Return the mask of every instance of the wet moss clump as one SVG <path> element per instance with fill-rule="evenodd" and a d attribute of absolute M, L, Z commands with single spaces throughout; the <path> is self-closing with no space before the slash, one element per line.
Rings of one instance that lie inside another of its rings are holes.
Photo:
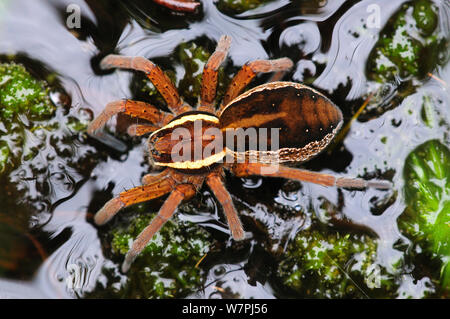
<path fill-rule="evenodd" d="M 25 114 L 33 119 L 40 120 L 47 118 L 53 114 L 55 110 L 55 106 L 51 102 L 49 98 L 49 89 L 44 82 L 36 79 L 21 65 L 13 63 L 8 63 L 4 64 L 0 64 L 0 103 L 1 107 L 0 114 L 2 121 L 7 119 L 10 120 L 15 116 L 21 114 Z"/>
<path fill-rule="evenodd" d="M 78 132 L 83 131 L 90 120 L 90 115 L 82 109 L 78 110 L 77 116 L 71 115 L 67 118 L 61 113 L 66 110 L 59 109 L 51 100 L 50 96 L 52 89 L 49 84 L 32 76 L 23 65 L 12 62 L 0 64 L 0 173 L 5 174 L 28 161 L 41 161 L 41 164 L 35 163 L 42 171 L 44 159 L 38 157 L 39 152 L 42 156 L 49 147 L 54 146 L 59 153 L 69 155 L 69 146 L 56 145 L 60 142 L 71 143 L 71 131 Z M 70 100 L 65 93 L 54 91 L 61 99 Z M 46 155 L 50 159 L 56 156 Z"/>
<path fill-rule="evenodd" d="M 24 143 L 24 137 L 23 120 L 17 117 L 24 115 L 27 119 L 37 121 L 50 118 L 55 113 L 55 107 L 50 100 L 49 95 L 49 89 L 45 82 L 35 79 L 22 65 L 14 63 L 5 63 L 0 65 L 0 165 L 0 174 L 13 166 L 14 158 L 20 153 Z"/>
<path fill-rule="evenodd" d="M 127 283 L 113 295 L 123 298 L 182 298 L 199 289 L 203 282 L 203 271 L 196 265 L 209 250 L 211 239 L 209 234 L 203 229 L 189 222 L 185 222 L 174 218 L 167 222 L 153 238 L 132 265 L 128 273 Z M 127 228 L 112 231 L 111 251 L 122 262 L 125 255 L 133 241 L 144 228 L 148 226 L 155 214 L 140 214 L 134 217 Z"/>
<path fill-rule="evenodd" d="M 436 28 L 438 20 L 437 15 L 433 7 L 431 2 L 426 0 L 419 0 L 414 3 L 413 16 L 416 23 L 417 27 L 423 34 L 427 36 L 432 34 Z"/>
<path fill-rule="evenodd" d="M 384 294 L 388 293 L 394 285 L 383 268 L 376 263 L 377 253 L 377 241 L 368 235 L 343 233 L 329 230 L 325 232 L 314 229 L 308 229 L 298 233 L 295 238 L 288 246 L 286 253 L 287 257 L 280 262 L 278 269 L 278 273 L 286 287 L 305 297 L 326 298 L 360 298 L 373 297 L 383 291 Z"/>
<path fill-rule="evenodd" d="M 222 11 L 224 11 L 229 12 L 233 14 L 237 14 L 242 13 L 249 10 L 254 9 L 273 0 L 219 0 L 217 3 L 218 8 Z"/>
<path fill-rule="evenodd" d="M 1 140 L 0 141 L 0 173 L 4 171 L 7 165 L 8 160 L 10 155 L 10 150 L 7 143 L 5 141 Z"/>
<path fill-rule="evenodd" d="M 436 139 L 424 143 L 411 152 L 406 159 L 403 173 L 405 181 L 404 191 L 407 208 L 399 219 L 399 227 L 403 233 L 413 240 L 414 249 L 411 250 L 416 253 L 423 251 L 433 260 L 437 260 L 441 265 L 439 274 L 434 275 L 440 279 L 441 287 L 448 291 L 450 287 L 450 165 L 450 150 Z"/>
<path fill-rule="evenodd" d="M 405 3 L 398 12 L 391 17 L 386 26 L 380 34 L 380 38 L 369 56 L 368 69 L 368 78 L 382 83 L 386 81 L 393 81 L 397 76 L 403 79 L 412 77 L 423 78 L 427 73 L 431 71 L 439 60 L 439 52 L 445 52 L 446 48 L 446 40 L 444 36 L 440 34 L 438 27 L 438 11 L 431 1 L 425 0 Z"/>

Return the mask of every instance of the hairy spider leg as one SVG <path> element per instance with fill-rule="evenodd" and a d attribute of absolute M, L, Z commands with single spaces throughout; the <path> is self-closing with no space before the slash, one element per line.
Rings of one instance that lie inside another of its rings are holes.
<path fill-rule="evenodd" d="M 148 121 L 159 128 L 168 123 L 173 117 L 172 115 L 158 109 L 154 106 L 147 103 L 125 99 L 108 103 L 104 109 L 88 126 L 87 131 L 89 134 L 93 134 L 104 126 L 111 117 L 119 113 L 123 113 L 131 116 L 140 118 Z"/>
<path fill-rule="evenodd" d="M 155 175 L 156 174 L 149 173 L 143 176 L 141 180 L 141 183 L 144 185 L 148 185 L 157 182 L 163 178 L 170 177 L 168 176 L 172 173 L 171 172 L 169 169 L 165 169 L 159 173 Z"/>
<path fill-rule="evenodd" d="M 276 72 L 289 70 L 293 66 L 293 62 L 288 58 L 279 58 L 281 59 L 269 60 L 256 60 L 248 63 L 243 66 L 234 77 L 231 82 L 223 99 L 222 104 L 220 108 L 215 114 L 220 114 L 227 104 L 237 97 L 241 92 L 251 81 L 257 74 L 261 73 Z"/>
<path fill-rule="evenodd" d="M 231 36 L 222 36 L 219 41 L 216 48 L 215 52 L 211 55 L 203 70 L 202 80 L 201 95 L 200 102 L 198 110 L 213 113 L 215 112 L 214 104 L 214 100 L 216 96 L 217 85 L 218 81 L 218 70 L 220 66 L 226 58 L 231 42 Z"/>
<path fill-rule="evenodd" d="M 233 238 L 236 240 L 242 240 L 246 237 L 240 220 L 229 193 L 224 185 L 222 176 L 216 172 L 209 174 L 206 180 L 207 184 L 213 192 L 216 198 L 222 206 L 227 219 L 228 224 Z"/>
<path fill-rule="evenodd" d="M 120 209 L 128 206 L 160 197 L 172 191 L 176 185 L 174 180 L 170 178 L 167 178 L 167 172 L 163 171 L 153 179 L 152 183 L 145 185 L 136 187 L 123 192 L 106 203 L 95 215 L 94 220 L 97 225 L 103 225 L 116 215 Z"/>
<path fill-rule="evenodd" d="M 271 177 L 278 177 L 314 183 L 326 186 L 333 186 L 358 189 L 362 189 L 370 187 L 380 189 L 390 189 L 392 186 L 391 182 L 383 180 L 374 180 L 368 181 L 358 178 L 353 178 L 337 177 L 332 175 L 287 167 L 282 165 L 275 167 L 269 164 L 255 163 L 236 163 L 231 166 L 232 172 L 238 177 L 246 177 L 256 175 Z"/>
<path fill-rule="evenodd" d="M 188 12 L 190 13 L 195 12 L 196 8 L 200 6 L 200 2 L 189 0 L 152 0 L 156 3 L 166 7 L 172 10 L 180 12 Z"/>
<path fill-rule="evenodd" d="M 158 213 L 151 222 L 137 237 L 134 241 L 131 248 L 127 253 L 124 261 L 122 265 L 122 271 L 127 272 L 135 259 L 145 247 L 152 238 L 173 215 L 176 209 L 183 199 L 191 198 L 196 192 L 195 186 L 190 184 L 181 184 L 176 187 L 166 200 Z"/>
<path fill-rule="evenodd" d="M 105 57 L 101 62 L 101 67 L 104 69 L 115 68 L 132 69 L 144 72 L 163 97 L 172 113 L 176 115 L 192 110 L 190 106 L 182 101 L 177 90 L 170 79 L 168 77 L 159 67 L 149 60 L 143 57 L 132 57 L 116 55 L 111 54 Z"/>
<path fill-rule="evenodd" d="M 153 132 L 159 129 L 160 127 L 148 124 L 133 124 L 128 127 L 127 132 L 129 136 L 141 136 L 151 132 Z"/>

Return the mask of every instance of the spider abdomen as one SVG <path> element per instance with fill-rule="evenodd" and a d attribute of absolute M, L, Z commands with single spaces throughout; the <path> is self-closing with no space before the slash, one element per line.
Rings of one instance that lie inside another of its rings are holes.
<path fill-rule="evenodd" d="M 330 142 L 342 125 L 343 119 L 340 109 L 321 93 L 301 84 L 293 82 L 270 82 L 256 87 L 242 94 L 226 105 L 219 116 L 220 128 L 225 134 L 226 143 L 228 152 L 245 159 L 265 163 L 293 161 L 305 161 L 321 152 Z M 233 133 L 239 131 L 245 135 L 245 148 L 240 147 L 238 143 L 242 138 L 230 136 L 229 132 Z"/>

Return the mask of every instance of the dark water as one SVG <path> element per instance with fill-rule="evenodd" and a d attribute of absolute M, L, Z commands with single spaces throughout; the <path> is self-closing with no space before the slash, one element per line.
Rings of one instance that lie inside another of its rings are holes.
<path fill-rule="evenodd" d="M 361 103 L 366 92 L 377 85 L 365 77 L 367 58 L 377 40 L 380 28 L 364 28 L 367 6 L 374 1 L 274 1 L 251 11 L 236 15 L 222 13 L 212 1 L 203 0 L 203 13 L 198 16 L 175 16 L 145 1 L 56 1 L 0 0 L 0 54 L 20 54 L 25 61 L 37 61 L 39 72 L 57 72 L 60 85 L 70 97 L 70 114 L 81 117 L 99 113 L 108 102 L 133 96 L 129 83 L 132 77 L 130 72 L 101 72 L 98 66 L 100 58 L 112 52 L 133 56 L 141 55 L 151 59 L 169 56 L 180 43 L 200 38 L 215 43 L 223 33 L 233 37 L 228 63 L 239 66 L 250 60 L 288 56 L 295 62 L 294 70 L 286 76 L 287 80 L 306 81 L 332 98 L 342 109 L 347 123 Z M 305 167 L 328 173 L 389 178 L 395 187 L 390 191 L 369 190 L 361 191 L 338 190 L 305 183 L 292 185 L 279 180 L 230 178 L 227 185 L 242 215 L 245 227 L 252 231 L 261 226 L 274 244 L 284 246 L 304 225 L 303 211 L 309 214 L 319 211 L 323 197 L 341 207 L 346 219 L 375 233 L 379 239 L 378 262 L 386 268 L 401 254 L 393 244 L 404 238 L 398 229 L 396 220 L 405 208 L 402 172 L 405 158 L 417 145 L 434 138 L 449 142 L 447 126 L 431 129 L 424 125 L 419 114 L 423 95 L 427 92 L 440 102 L 437 106 L 443 118 L 449 120 L 449 98 L 447 89 L 438 81 L 428 77 L 419 81 L 417 91 L 406 98 L 396 107 L 381 114 L 368 113 L 353 123 L 342 145 L 310 162 Z M 11 236 L 21 236 L 21 232 L 31 234 L 45 252 L 45 256 L 36 252 L 31 240 L 20 237 L 27 252 L 23 264 L 0 279 L 0 297 L 29 297 L 72 298 L 95 292 L 98 283 L 107 283 L 108 279 L 102 272 L 103 266 L 118 263 L 105 256 L 101 234 L 105 231 L 92 225 L 91 216 L 112 195 L 139 184 L 141 176 L 149 170 L 145 157 L 145 142 L 122 138 L 126 149 L 117 151 L 80 136 L 73 140 L 73 160 L 83 159 L 85 154 L 94 154 L 90 162 L 71 167 L 60 166 L 49 169 L 49 184 L 24 177 L 33 177 L 33 171 L 17 170 L 11 174 L 36 202 L 36 206 L 26 205 L 17 210 L 21 192 L 9 199 L 15 204 L 3 206 L 11 218 L 17 214 L 18 225 Z M 221 297 L 213 283 L 220 281 L 221 287 L 240 297 L 270 298 L 284 296 L 267 281 L 249 271 L 263 254 L 262 243 L 255 239 L 244 253 L 227 249 L 223 257 L 208 262 L 210 268 L 205 271 L 205 288 L 191 295 L 197 297 Z M 214 229 L 221 241 L 227 241 L 227 229 L 210 194 L 205 190 L 201 198 L 207 207 L 197 215 L 180 212 L 181 218 L 193 221 L 210 230 Z M 69 30 L 66 26 L 66 6 L 73 3 L 79 5 L 82 13 L 81 29 Z M 418 281 L 406 274 L 400 286 L 412 296 L 421 297 L 427 289 L 425 281 Z M 389 17 L 406 1 L 381 1 L 381 26 L 385 25 Z M 433 71 L 436 76 L 449 82 L 449 64 Z M 75 291 L 67 287 L 65 278 L 75 275 L 79 288 Z M 449 17 L 449 7 L 436 0 L 441 17 Z M 39 201 L 40 182 L 48 186 L 46 201 Z"/>

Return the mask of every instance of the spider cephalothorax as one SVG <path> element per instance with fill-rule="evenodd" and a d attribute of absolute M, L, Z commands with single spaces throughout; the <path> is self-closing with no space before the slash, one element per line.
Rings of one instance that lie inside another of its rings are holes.
<path fill-rule="evenodd" d="M 149 156 L 152 163 L 166 168 L 157 175 L 144 175 L 142 185 L 123 192 L 106 203 L 95 216 L 95 222 L 100 225 L 111 219 L 121 208 L 169 194 L 158 214 L 147 228 L 137 237 L 125 258 L 122 270 L 126 272 L 132 262 L 154 235 L 171 216 L 181 201 L 191 199 L 206 181 L 224 210 L 234 240 L 243 240 L 245 234 L 232 200 L 223 183 L 224 168 L 239 177 L 257 175 L 288 178 L 330 186 L 361 188 L 372 186 L 385 189 L 391 184 L 381 181 L 369 181 L 335 176 L 286 167 L 278 164 L 291 161 L 302 162 L 316 155 L 326 147 L 342 125 L 343 119 L 340 109 L 323 95 L 313 89 L 299 83 L 274 81 L 256 87 L 244 93 L 239 94 L 257 74 L 263 72 L 277 72 L 278 76 L 293 66 L 291 59 L 259 60 L 248 63 L 235 75 L 218 109 L 213 105 L 216 93 L 218 68 L 225 59 L 231 40 L 229 36 L 223 36 L 204 68 L 200 101 L 196 109 L 183 102 L 174 86 L 162 70 L 150 61 L 141 57 L 108 56 L 101 62 L 104 68 L 118 67 L 144 71 L 165 100 L 172 114 L 164 112 L 149 104 L 130 100 L 122 100 L 109 103 L 104 110 L 88 127 L 88 132 L 92 134 L 103 126 L 110 117 L 118 113 L 123 113 L 146 120 L 148 124 L 132 125 L 128 131 L 132 136 L 151 133 L 148 140 Z"/>

